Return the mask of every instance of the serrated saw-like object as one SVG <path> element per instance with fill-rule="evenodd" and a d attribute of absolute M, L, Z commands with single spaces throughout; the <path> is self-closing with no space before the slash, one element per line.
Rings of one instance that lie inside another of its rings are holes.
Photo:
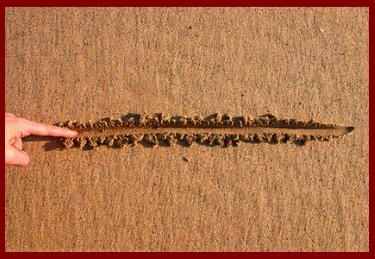
<path fill-rule="evenodd" d="M 104 118 L 94 122 L 85 122 L 69 121 L 58 123 L 58 126 L 70 128 L 79 132 L 79 137 L 62 139 L 66 148 L 76 147 L 85 148 L 93 148 L 103 145 L 118 148 L 139 143 L 152 146 L 157 145 L 171 146 L 178 144 L 189 146 L 195 143 L 208 146 L 237 146 L 240 142 L 249 143 L 267 143 L 274 144 L 291 142 L 300 145 L 304 145 L 309 141 L 326 141 L 346 135 L 355 129 L 351 126 L 340 126 L 333 124 L 324 124 L 311 121 L 305 122 L 292 119 L 280 119 L 270 114 L 263 115 L 255 118 L 248 116 L 240 116 L 234 117 L 224 114 L 217 113 L 206 117 L 198 116 L 193 117 L 177 116 L 170 116 L 159 113 L 153 115 L 129 114 L 120 118 Z"/>

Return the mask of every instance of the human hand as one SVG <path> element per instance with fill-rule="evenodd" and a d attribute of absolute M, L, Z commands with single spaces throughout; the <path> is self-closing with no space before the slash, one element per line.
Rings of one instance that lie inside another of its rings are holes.
<path fill-rule="evenodd" d="M 22 138 L 31 135 L 47 136 L 62 137 L 69 137 L 67 138 L 75 137 L 78 133 L 74 131 L 68 129 L 55 126 L 51 125 L 27 120 L 23 118 L 17 117 L 13 114 L 9 113 L 5 113 L 5 165 L 14 165 L 25 166 L 29 164 L 30 158 L 26 152 L 22 150 Z"/>

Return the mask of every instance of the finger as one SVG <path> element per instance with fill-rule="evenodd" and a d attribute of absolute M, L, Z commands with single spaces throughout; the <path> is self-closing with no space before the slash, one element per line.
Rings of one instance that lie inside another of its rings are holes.
<path fill-rule="evenodd" d="M 10 113 L 5 113 L 5 116 L 12 117 L 16 117 L 14 114 Z"/>
<path fill-rule="evenodd" d="M 78 132 L 74 131 L 68 129 L 55 126 L 48 124 L 40 123 L 31 121 L 24 119 L 20 119 L 20 125 L 22 133 L 22 137 L 29 136 L 29 135 L 50 136 L 55 136 L 68 137 L 68 138 L 77 136 Z"/>
<path fill-rule="evenodd" d="M 11 146 L 10 146 L 6 148 L 5 153 L 5 164 L 10 165 L 14 165 L 25 166 L 29 164 L 30 160 L 30 158 L 26 152 L 18 150 Z"/>
<path fill-rule="evenodd" d="M 21 151 L 22 151 L 22 140 L 23 139 L 19 138 L 14 142 L 13 146 L 17 149 Z"/>

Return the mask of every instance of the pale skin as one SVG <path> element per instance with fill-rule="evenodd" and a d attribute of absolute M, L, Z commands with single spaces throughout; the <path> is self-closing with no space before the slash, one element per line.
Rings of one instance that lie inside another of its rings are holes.
<path fill-rule="evenodd" d="M 5 164 L 10 165 L 25 166 L 29 164 L 30 158 L 28 154 L 23 150 L 22 145 L 22 138 L 26 137 L 30 135 L 46 136 L 59 137 L 64 137 L 71 138 L 77 136 L 77 132 L 64 128 L 59 127 L 48 124 L 40 123 L 32 121 L 22 118 L 18 117 L 11 113 L 5 113 Z"/>

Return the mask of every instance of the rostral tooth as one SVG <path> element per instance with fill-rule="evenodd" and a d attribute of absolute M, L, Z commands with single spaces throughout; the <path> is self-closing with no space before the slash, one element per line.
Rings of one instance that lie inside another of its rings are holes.
<path fill-rule="evenodd" d="M 191 117 L 187 118 L 187 124 L 192 126 L 196 126 L 196 122 L 194 118 L 189 118 Z"/>

